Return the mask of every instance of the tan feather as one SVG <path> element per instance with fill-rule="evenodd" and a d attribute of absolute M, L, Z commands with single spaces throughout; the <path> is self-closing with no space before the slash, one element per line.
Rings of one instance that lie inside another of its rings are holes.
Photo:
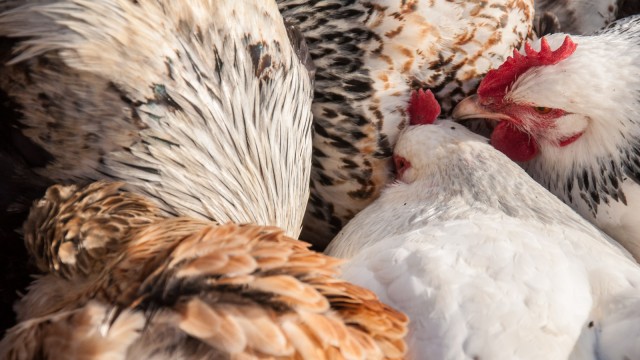
<path fill-rule="evenodd" d="M 76 187 L 56 185 L 49 188 L 44 198 L 35 202 L 23 229 L 27 248 L 42 271 L 52 271 L 66 277 L 72 277 L 76 275 L 85 275 L 104 265 L 107 254 L 117 253 L 118 249 L 126 239 L 126 234 L 132 229 L 146 225 L 160 218 L 161 212 L 153 203 L 142 197 L 122 190 L 124 183 L 113 183 L 97 182 L 80 190 Z"/>
<path fill-rule="evenodd" d="M 254 352 L 274 356 L 290 356 L 294 354 L 294 349 L 287 338 L 279 323 L 278 315 L 275 311 L 257 306 L 240 306 L 224 305 L 217 308 L 223 308 L 225 312 L 233 314 L 252 347 Z"/>
<path fill-rule="evenodd" d="M 282 327 L 295 349 L 302 359 L 317 359 L 319 360 L 326 359 L 326 355 L 319 344 L 315 342 L 312 336 L 307 329 L 296 322 L 292 321 L 287 321 L 282 324 Z"/>
<path fill-rule="evenodd" d="M 307 310 L 312 311 L 323 311 L 329 308 L 329 302 L 316 290 L 293 277 L 288 275 L 279 275 L 277 276 L 272 276 L 256 278 L 254 282 L 250 284 L 251 288 L 268 293 L 274 294 L 277 301 L 281 301 L 287 304 Z"/>
<path fill-rule="evenodd" d="M 47 359 L 69 359 L 98 360 L 125 359 L 128 349 L 140 336 L 145 320 L 143 314 L 126 310 L 120 313 L 114 321 L 110 323 L 110 313 L 113 309 L 97 302 L 90 302 L 84 306 L 72 311 L 61 312 L 53 315 L 26 321 L 9 330 L 0 344 L 0 359 L 32 359 L 41 356 Z"/>
<path fill-rule="evenodd" d="M 146 324 L 139 340 L 132 341 L 128 350 L 131 358 L 148 357 L 153 353 L 168 358 L 182 357 L 219 356 L 237 357 L 243 354 L 250 358 L 349 359 L 384 359 L 401 358 L 405 348 L 402 338 L 406 332 L 407 317 L 381 304 L 371 292 L 336 278 L 340 261 L 308 249 L 308 244 L 288 237 L 279 228 L 233 224 L 219 225 L 209 222 L 185 218 L 155 218 L 145 225 L 131 218 L 126 224 L 117 223 L 123 236 L 103 259 L 101 267 L 95 266 L 82 282 L 54 272 L 35 283 L 21 302 L 22 328 L 27 328 L 34 317 L 53 316 L 81 308 L 93 300 L 112 306 L 119 311 L 132 311 L 146 316 Z M 71 200 L 84 204 L 87 200 L 95 210 L 108 208 L 103 203 L 113 204 L 115 200 L 108 196 L 88 196 L 89 189 L 102 193 L 108 189 L 120 189 L 109 183 L 98 183 L 67 196 L 66 205 L 68 209 L 76 208 Z M 121 220 L 120 212 L 136 208 L 145 219 L 151 218 L 144 210 L 152 212 L 154 208 L 134 207 L 136 196 L 126 197 L 132 204 L 107 211 L 94 211 L 91 216 L 106 216 L 111 214 Z M 69 212 L 59 211 L 48 217 L 33 217 L 30 224 L 34 229 L 43 227 L 38 221 L 54 224 L 69 218 Z M 58 230 L 39 234 L 41 243 L 57 243 L 64 234 Z M 34 346 L 53 346 L 45 342 L 49 335 L 33 336 Z M 125 196 L 118 190 L 117 197 Z"/>
<path fill-rule="evenodd" d="M 182 317 L 179 326 L 186 333 L 207 343 L 213 347 L 230 354 L 238 353 L 244 350 L 247 345 L 247 340 L 245 334 L 233 316 L 230 316 L 224 312 L 220 313 L 207 304 L 196 298 L 189 301 L 181 312 Z"/>

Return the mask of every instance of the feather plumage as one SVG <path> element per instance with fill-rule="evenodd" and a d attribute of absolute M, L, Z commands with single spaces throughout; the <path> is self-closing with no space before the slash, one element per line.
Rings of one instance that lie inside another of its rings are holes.
<path fill-rule="evenodd" d="M 52 0 L 33 2 L 14 2 L 0 17 L 0 36 L 14 40 L 11 60 L 2 69 L 0 85 L 19 111 L 20 132 L 52 156 L 52 160 L 34 170 L 51 182 L 71 182 L 85 184 L 92 180 L 105 179 L 126 181 L 127 188 L 156 199 L 160 207 L 168 213 L 216 220 L 278 225 L 294 236 L 298 233 L 308 192 L 310 127 L 311 77 L 296 52 L 305 57 L 302 40 L 293 38 L 297 49 L 292 48 L 287 30 L 275 4 L 258 1 L 170 1 L 166 2 L 115 0 L 98 2 L 79 0 Z M 290 209 L 286 214 L 273 208 Z M 248 137 L 262 141 L 242 141 Z"/>
<path fill-rule="evenodd" d="M 33 205 L 37 216 L 32 216 L 25 227 L 35 229 L 47 228 L 52 224 L 69 224 L 79 217 L 86 224 L 97 224 L 89 230 L 117 228 L 112 234 L 112 242 L 103 242 L 108 251 L 102 252 L 93 249 L 93 266 L 89 272 L 77 271 L 72 278 L 68 273 L 75 269 L 68 266 L 66 273 L 53 268 L 51 273 L 36 280 L 17 307 L 21 323 L 11 330 L 0 346 L 4 354 L 20 354 L 26 341 L 55 359 L 51 341 L 71 344 L 79 334 L 69 329 L 57 334 L 47 331 L 93 313 L 92 300 L 101 305 L 110 316 L 92 316 L 86 334 L 101 331 L 114 336 L 110 329 L 118 324 L 120 312 L 144 320 L 144 327 L 129 325 L 132 337 L 119 358 L 200 358 L 204 356 L 262 358 L 393 359 L 403 357 L 407 317 L 378 301 L 374 293 L 336 278 L 340 261 L 308 249 L 308 244 L 290 238 L 277 228 L 252 225 L 217 225 L 206 221 L 187 218 L 161 218 L 148 200 L 139 195 L 123 192 L 120 184 L 96 183 L 83 188 L 57 186 L 49 189 L 47 198 Z M 65 243 L 82 244 L 96 231 L 81 232 L 69 239 L 67 227 L 58 225 L 54 231 L 39 231 L 38 248 L 59 250 Z M 58 253 L 49 254 L 49 263 L 60 264 L 69 258 Z M 103 350 L 97 345 L 84 350 L 99 355 Z M 57 211 L 41 212 L 43 201 Z"/>
<path fill-rule="evenodd" d="M 285 18 L 298 25 L 308 42 L 310 53 L 317 67 L 315 95 L 313 107 L 315 133 L 310 204 L 307 210 L 302 238 L 322 249 L 347 221 L 377 197 L 382 187 L 389 181 L 391 151 L 399 132 L 407 123 L 406 103 L 411 88 L 430 88 L 442 103 L 444 111 L 448 112 L 457 101 L 474 90 L 483 74 L 501 63 L 511 50 L 529 36 L 533 14 L 533 2 L 529 0 L 456 1 L 411 1 L 389 0 L 362 1 L 322 0 L 279 0 L 278 4 Z"/>
<path fill-rule="evenodd" d="M 503 125 L 511 124 L 515 130 L 500 140 L 498 144 L 517 145 L 523 136 L 531 140 L 537 149 L 522 165 L 530 175 L 578 212 L 613 237 L 640 260 L 640 225 L 635 208 L 640 205 L 640 65 L 640 15 L 618 21 L 591 36 L 570 36 L 576 45 L 575 52 L 558 63 L 534 67 L 508 81 L 504 98 L 488 101 L 480 94 L 462 101 L 454 113 L 458 118 L 480 118 L 499 119 Z M 531 45 L 538 51 L 545 41 L 555 50 L 568 40 L 565 33 L 551 34 Z"/>
<path fill-rule="evenodd" d="M 537 36 L 542 36 L 559 32 L 563 32 L 571 34 L 588 35 L 602 29 L 616 20 L 640 13 L 640 3 L 635 0 L 540 0 L 535 2 L 535 9 L 536 13 L 535 22 L 538 26 Z"/>
<path fill-rule="evenodd" d="M 26 279 L 28 261 L 15 231 L 25 220 L 29 204 L 54 183 L 85 185 L 100 179 L 125 182 L 126 189 L 148 196 L 164 213 L 221 221 L 246 222 L 278 226 L 294 237 L 299 233 L 308 195 L 311 149 L 311 129 L 312 67 L 304 40 L 295 26 L 285 24 L 274 2 L 254 1 L 162 1 L 13 0 L 0 2 L 0 137 L 0 170 L 4 173 L 0 185 L 0 235 L 8 245 L 2 259 L 2 272 L 7 288 L 1 290 L 3 308 L 8 308 Z M 14 319 L 2 319 L 5 325 Z"/>
<path fill-rule="evenodd" d="M 451 121 L 440 121 L 433 125 L 410 126 L 402 132 L 393 155 L 405 158 L 411 165 L 381 196 L 352 220 L 331 243 L 327 250 L 328 254 L 349 259 L 342 269 L 345 279 L 374 290 L 382 300 L 407 313 L 410 319 L 408 342 L 409 358 L 456 359 L 568 359 L 638 358 L 637 338 L 620 334 L 636 334 L 640 329 L 640 266 L 617 243 L 595 228 L 529 177 L 522 169 L 488 144 L 486 139 Z"/>

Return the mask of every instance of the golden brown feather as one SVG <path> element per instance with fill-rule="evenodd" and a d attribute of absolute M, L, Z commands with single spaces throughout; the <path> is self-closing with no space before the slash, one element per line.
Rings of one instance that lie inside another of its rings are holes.
<path fill-rule="evenodd" d="M 31 359 L 35 358 L 58 359 L 81 359 L 85 360 L 112 359 L 124 358 L 129 346 L 139 338 L 145 322 L 143 314 L 126 310 L 122 312 L 109 327 L 104 326 L 112 310 L 97 302 L 91 302 L 77 309 L 23 322 L 9 330 L 5 337 L 0 345 L 0 359 Z"/>
<path fill-rule="evenodd" d="M 161 217 L 161 212 L 154 204 L 143 197 L 123 190 L 124 183 L 95 182 L 79 190 L 76 186 L 55 185 L 48 189 L 43 199 L 35 202 L 23 227 L 26 246 L 41 271 L 57 273 L 64 277 L 71 277 L 77 273 L 85 275 L 95 271 L 96 267 L 103 266 L 104 258 L 116 252 L 127 233 L 134 229 L 147 225 Z"/>
<path fill-rule="evenodd" d="M 280 228 L 237 224 L 218 225 L 207 221 L 185 218 L 162 219 L 153 212 L 157 210 L 144 199 L 122 191 L 117 184 L 97 183 L 80 190 L 70 187 L 54 187 L 47 192 L 48 209 L 96 209 L 106 228 L 110 226 L 109 216 L 113 215 L 119 229 L 110 233 L 112 257 L 106 258 L 103 266 L 90 268 L 86 281 L 74 281 L 51 274 L 36 281 L 19 306 L 22 319 L 27 320 L 77 310 L 93 300 L 122 310 L 145 314 L 147 324 L 139 339 L 132 343 L 125 358 L 148 358 L 153 353 L 162 358 L 218 356 L 223 358 L 362 359 L 385 359 L 402 358 L 405 351 L 406 316 L 381 303 L 372 292 L 337 279 L 340 261 L 308 249 L 308 244 L 286 236 Z M 42 223 L 55 224 L 70 216 L 63 211 L 48 211 L 49 216 L 31 216 L 32 229 L 42 228 Z M 27 336 L 30 331 L 13 329 L 13 337 L 24 336 L 22 340 L 4 341 L 0 347 L 6 351 L 31 338 L 44 344 L 47 336 Z M 42 232 L 39 244 L 64 243 L 59 239 L 46 239 L 45 236 L 62 237 L 75 232 L 63 231 L 59 225 L 55 231 Z M 142 217 L 140 222 L 130 218 L 124 223 L 125 214 Z M 101 326 L 106 326 L 118 316 L 106 317 Z M 86 210 L 79 218 L 93 220 Z M 89 189 L 101 194 L 92 197 Z M 112 208 L 106 204 L 126 204 Z M 72 198 L 80 204 L 71 205 Z M 114 197 L 126 198 L 117 202 Z"/>

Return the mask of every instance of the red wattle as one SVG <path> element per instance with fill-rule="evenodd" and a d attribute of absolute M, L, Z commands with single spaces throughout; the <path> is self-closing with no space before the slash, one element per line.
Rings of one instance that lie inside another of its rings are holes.
<path fill-rule="evenodd" d="M 559 145 L 562 147 L 569 145 L 574 142 L 582 136 L 584 132 L 581 132 L 567 138 L 563 139 L 559 142 Z"/>
<path fill-rule="evenodd" d="M 525 162 L 534 158 L 538 153 L 538 146 L 535 140 L 528 134 L 518 129 L 513 125 L 506 121 L 501 121 L 495 128 L 491 136 L 491 144 L 497 149 L 502 152 L 515 162 Z"/>

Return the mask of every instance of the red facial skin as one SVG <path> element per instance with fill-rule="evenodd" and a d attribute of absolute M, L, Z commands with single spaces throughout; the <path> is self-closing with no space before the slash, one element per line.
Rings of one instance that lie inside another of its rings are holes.
<path fill-rule="evenodd" d="M 569 137 L 560 140 L 559 145 L 562 147 L 564 147 L 574 142 L 582 136 L 584 132 L 580 132 L 573 135 Z"/>
<path fill-rule="evenodd" d="M 555 128 L 557 119 L 565 114 L 564 110 L 509 103 L 504 99 L 508 92 L 510 86 L 523 74 L 532 68 L 543 66 L 552 66 L 571 56 L 575 51 L 578 45 L 567 35 L 562 44 L 556 49 L 552 51 L 546 38 L 542 38 L 539 51 L 534 50 L 529 42 L 525 44 L 525 55 L 520 54 L 517 50 L 499 68 L 490 70 L 480 84 L 477 92 L 480 106 L 494 113 L 506 115 L 495 129 L 490 142 L 498 149 L 515 161 L 524 162 L 532 159 L 539 153 L 539 145 L 537 140 L 547 135 L 549 130 Z M 578 133 L 563 139 L 545 139 L 557 142 L 558 146 L 566 146 L 577 140 L 583 133 Z"/>
<path fill-rule="evenodd" d="M 393 157 L 395 167 L 396 179 L 400 179 L 404 176 L 405 171 L 411 167 L 411 163 L 403 157 L 395 155 Z"/>
<path fill-rule="evenodd" d="M 567 114 L 562 109 L 556 109 L 508 103 L 497 104 L 490 101 L 484 101 L 480 101 L 490 112 L 500 113 L 508 116 L 510 118 L 500 122 L 493 131 L 491 138 L 491 144 L 506 155 L 511 159 L 518 162 L 526 162 L 536 157 L 539 152 L 539 145 L 536 139 L 555 127 L 557 119 Z M 558 140 L 558 146 L 564 147 L 576 141 L 583 133 L 578 133 L 566 138 Z M 527 125 L 526 132 L 523 128 L 526 121 Z"/>

